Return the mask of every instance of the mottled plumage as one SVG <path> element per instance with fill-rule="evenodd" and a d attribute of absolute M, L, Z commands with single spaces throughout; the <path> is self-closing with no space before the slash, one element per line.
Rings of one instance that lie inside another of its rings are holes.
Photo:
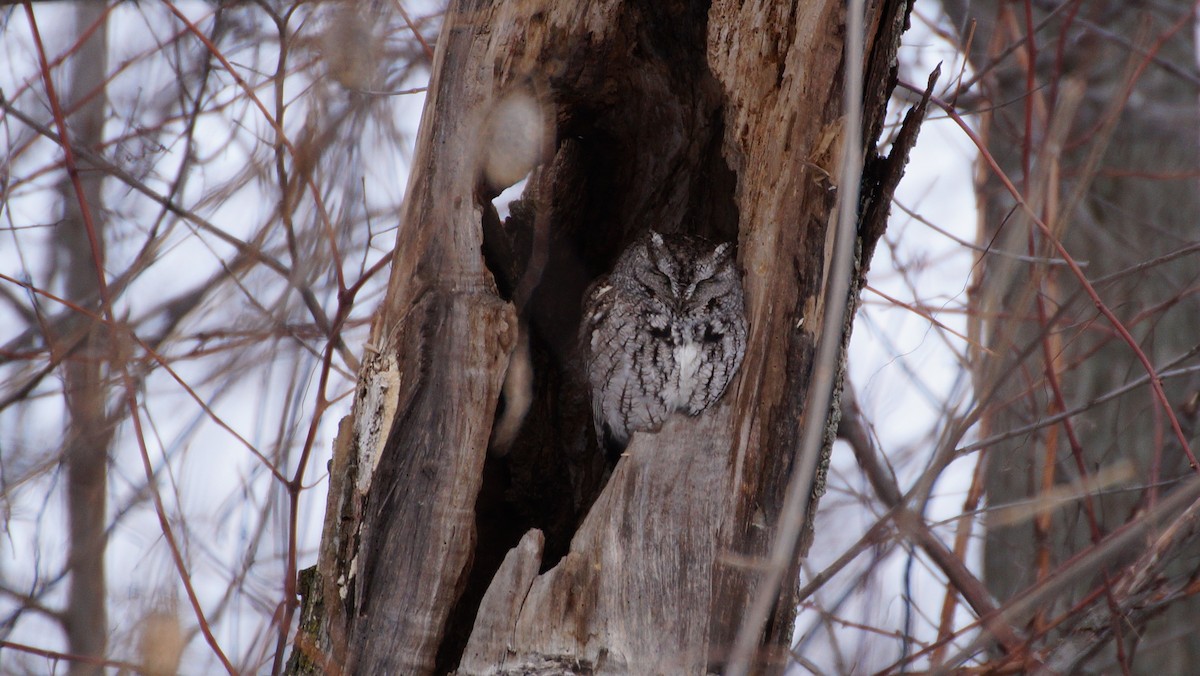
<path fill-rule="evenodd" d="M 634 430 L 656 430 L 669 415 L 679 410 L 696 416 L 719 398 L 739 368 L 745 350 L 746 326 L 741 280 L 730 243 L 715 244 L 690 235 L 666 235 L 651 231 L 623 252 L 611 273 L 595 282 L 586 294 L 581 339 L 597 436 L 611 451 L 623 448 Z"/>

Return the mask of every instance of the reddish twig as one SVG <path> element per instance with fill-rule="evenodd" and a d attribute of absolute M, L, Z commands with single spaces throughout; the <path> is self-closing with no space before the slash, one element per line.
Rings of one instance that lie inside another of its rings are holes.
<path fill-rule="evenodd" d="M 411 32 L 421 45 L 428 59 L 432 63 L 434 56 L 434 51 L 417 28 L 404 8 L 401 0 L 395 0 L 395 4 L 404 21 Z"/>
<path fill-rule="evenodd" d="M 63 652 L 40 648 L 6 640 L 0 640 L 0 649 L 8 649 L 52 659 L 104 667 L 110 667 L 135 673 L 139 673 L 143 666 L 129 662 Z"/>
<path fill-rule="evenodd" d="M 24 6 L 40 62 L 43 81 L 60 140 L 60 146 L 63 150 L 66 169 L 80 206 L 81 216 L 84 222 L 93 260 L 97 275 L 97 286 L 102 304 L 103 321 L 111 327 L 113 315 L 111 298 L 109 294 L 101 253 L 101 246 L 91 210 L 86 199 L 74 153 L 70 140 L 63 110 L 54 86 L 41 37 L 30 1 L 25 0 Z"/>
<path fill-rule="evenodd" d="M 1123 324 L 1104 302 L 1079 265 L 1045 223 L 1031 208 L 988 150 L 986 144 L 953 107 L 938 98 L 931 97 L 931 102 L 943 109 L 968 137 L 976 147 L 981 157 L 1002 183 L 1011 196 L 1051 244 L 1082 286 L 1095 307 L 1109 322 L 1128 346 L 1146 372 L 1157 403 L 1164 409 L 1176 438 L 1189 461 L 1191 468 L 1200 475 L 1200 462 L 1190 448 L 1179 422 L 1162 386 L 1160 377 L 1149 359 Z M 904 85 L 912 90 L 917 91 L 912 85 Z"/>
<path fill-rule="evenodd" d="M 230 674 L 236 674 L 237 670 L 224 653 L 212 631 L 191 581 L 191 577 L 175 537 L 160 494 L 156 486 L 153 468 L 145 441 L 133 379 L 126 368 L 121 368 L 121 374 L 134 435 L 137 441 L 150 495 L 159 521 L 161 531 L 167 543 L 175 566 L 201 632 L 212 651 Z"/>

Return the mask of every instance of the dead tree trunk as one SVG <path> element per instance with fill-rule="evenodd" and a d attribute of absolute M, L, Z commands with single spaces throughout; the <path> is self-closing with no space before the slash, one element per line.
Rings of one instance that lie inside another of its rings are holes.
<path fill-rule="evenodd" d="M 335 448 L 325 533 L 317 569 L 310 578 L 292 670 L 307 671 L 335 664 L 357 673 L 550 673 L 570 672 L 697 673 L 721 668 L 758 575 L 752 563 L 766 552 L 794 460 L 815 346 L 825 312 L 842 113 L 844 2 L 658 3 L 459 0 L 448 9 L 437 52 L 386 301 L 377 316 L 354 407 Z M 750 336 L 742 371 L 720 404 L 698 418 L 674 418 L 657 434 L 638 433 L 608 479 L 595 442 L 574 349 L 584 289 L 630 241 L 649 228 L 736 241 L 745 278 Z M 875 154 L 909 3 L 882 0 L 868 3 L 863 130 L 866 155 L 856 281 L 880 233 L 908 143 L 884 159 Z M 489 200 L 522 172 L 505 179 L 481 176 L 481 167 L 523 148 L 507 136 L 513 110 L 537 110 L 527 131 L 539 162 L 523 201 L 502 225 Z M 788 584 L 762 640 L 762 665 L 778 670 L 792 627 L 793 588 Z M 503 453 L 488 447 L 495 419 L 514 410 L 524 412 L 519 430 Z M 507 370 L 530 365 L 528 388 L 503 387 Z M 823 491 L 823 465 L 811 490 L 813 504 Z"/>

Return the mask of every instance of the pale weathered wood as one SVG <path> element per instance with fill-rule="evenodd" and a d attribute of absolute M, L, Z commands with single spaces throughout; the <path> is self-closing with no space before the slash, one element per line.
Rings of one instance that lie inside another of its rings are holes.
<path fill-rule="evenodd" d="M 726 405 L 695 420 L 676 415 L 656 434 L 637 433 L 605 489 L 580 528 L 568 554 L 556 567 L 533 580 L 499 575 L 489 592 L 504 598 L 525 598 L 520 606 L 482 607 L 468 652 L 506 656 L 502 663 L 465 662 L 460 673 L 491 673 L 488 668 L 499 668 L 502 673 L 517 673 L 555 661 L 561 665 L 573 660 L 584 667 L 631 673 L 703 673 L 709 660 L 706 648 L 710 622 L 706 607 L 712 593 L 712 571 L 718 556 L 718 531 L 729 492 L 726 469 L 729 458 L 726 427 L 729 410 Z M 499 621 L 495 614 L 514 611 L 509 620 L 510 633 L 491 630 Z"/>
<path fill-rule="evenodd" d="M 458 671 L 463 674 L 484 673 L 496 668 L 510 658 L 509 648 L 514 645 L 514 621 L 520 613 L 542 560 L 544 539 L 540 531 L 530 530 L 521 540 L 517 547 L 509 551 L 481 603 L 471 636 Z"/>
<path fill-rule="evenodd" d="M 616 0 L 570 2 L 453 2 L 444 21 L 388 294 L 372 335 L 378 355 L 365 361 L 355 408 L 346 474 L 332 479 L 330 509 L 342 516 L 327 521 L 320 568 L 332 625 L 319 631 L 337 661 L 360 673 L 562 673 L 699 673 L 720 668 L 757 577 L 752 560 L 764 552 L 783 497 L 802 418 L 815 335 L 821 328 L 836 143 L 840 131 L 841 1 L 627 3 Z M 646 227 L 737 240 L 746 279 L 751 337 L 743 370 L 720 405 L 698 418 L 675 418 L 656 434 L 639 433 L 599 494 L 600 476 L 574 353 L 582 291 Z M 502 225 L 487 201 L 502 187 L 480 177 L 478 137 L 495 103 L 523 90 L 540 101 L 553 128 L 534 198 Z M 528 335 L 534 378 L 530 412 L 505 455 L 485 456 L 518 317 Z M 871 4 L 867 130 L 880 129 L 906 2 Z M 786 591 L 763 644 L 779 649 L 791 634 L 792 594 Z"/>
<path fill-rule="evenodd" d="M 372 344 L 381 357 L 367 361 L 353 415 L 353 489 L 340 489 L 342 519 L 323 538 L 341 545 L 325 579 L 327 600 L 336 595 L 343 608 L 329 613 L 344 624 L 325 630 L 334 636 L 334 662 L 361 673 L 427 673 L 433 670 L 446 619 L 456 600 L 474 548 L 474 509 L 488 437 L 507 357 L 517 333 L 512 307 L 500 300 L 481 260 L 480 209 L 473 199 L 474 132 L 480 123 L 481 100 L 492 88 L 462 87 L 459 78 L 476 73 L 464 64 L 473 35 L 462 27 L 441 39 L 414 164 L 427 169 L 412 174 L 387 297 L 372 329 Z M 379 403 L 379 396 L 394 398 L 394 407 Z"/>

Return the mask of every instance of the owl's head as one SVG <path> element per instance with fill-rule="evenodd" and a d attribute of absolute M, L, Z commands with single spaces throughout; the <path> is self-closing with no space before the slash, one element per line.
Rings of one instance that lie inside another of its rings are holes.
<path fill-rule="evenodd" d="M 632 270 L 635 279 L 649 292 L 659 299 L 681 310 L 706 305 L 710 300 L 727 292 L 731 286 L 739 283 L 731 243 L 715 244 L 698 236 L 662 234 L 652 230 L 642 241 L 643 258 Z"/>

